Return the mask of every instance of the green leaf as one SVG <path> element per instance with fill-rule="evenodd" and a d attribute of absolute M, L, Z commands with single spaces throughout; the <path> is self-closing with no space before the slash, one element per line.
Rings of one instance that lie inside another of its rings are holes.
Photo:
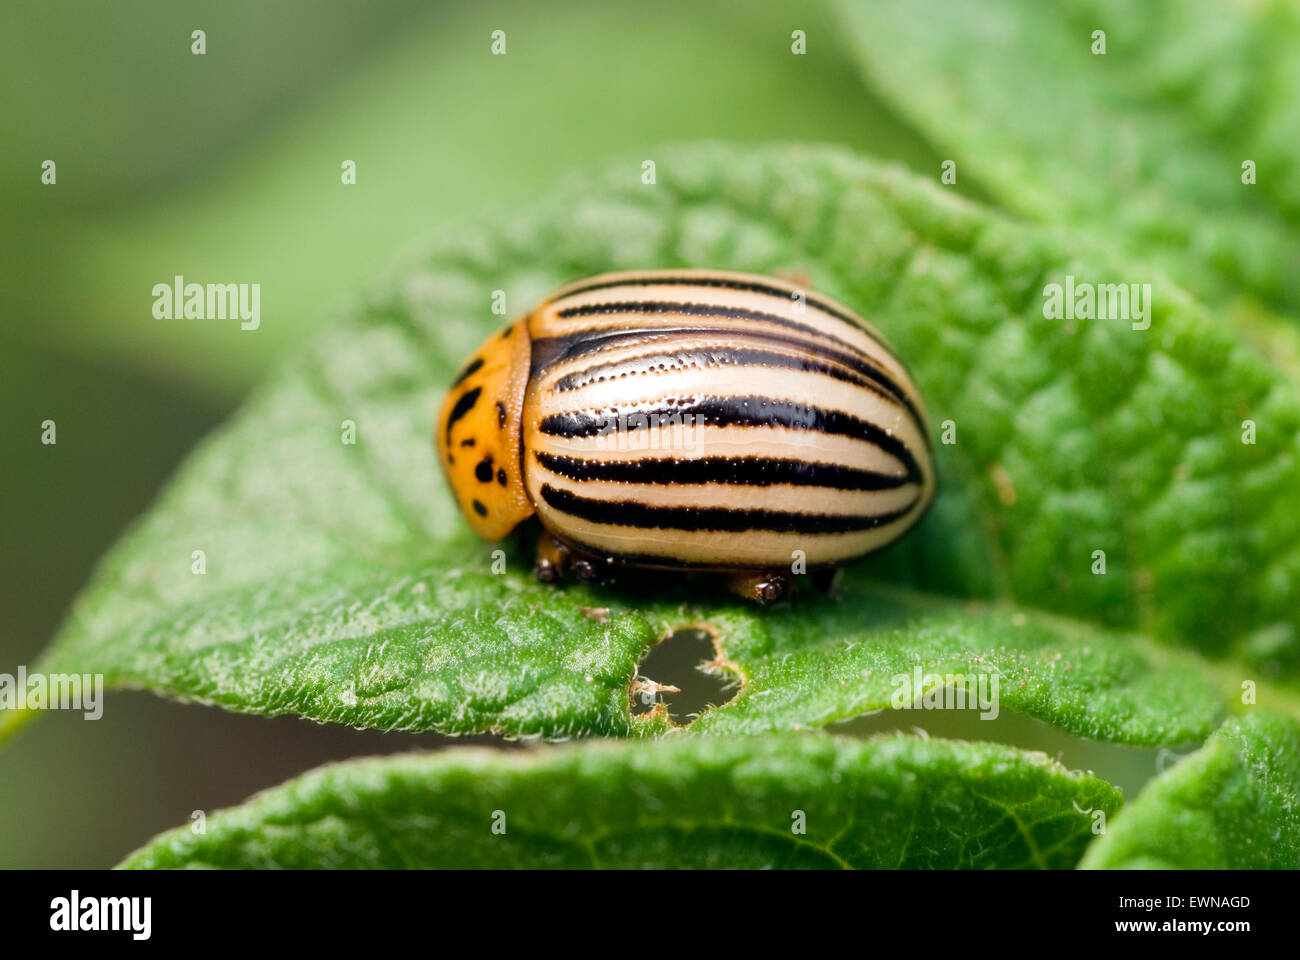
<path fill-rule="evenodd" d="M 713 616 L 721 634 L 720 653 L 745 678 L 735 700 L 703 714 L 690 728 L 697 733 L 757 734 L 804 726 L 818 726 L 923 699 L 927 692 L 937 694 L 959 674 L 992 693 L 996 709 L 1008 709 L 1044 720 L 1070 733 L 1094 739 L 1142 745 L 1174 744 L 1203 740 L 1223 713 L 1223 700 L 1215 685 L 1187 658 L 1172 660 L 1138 637 L 1114 635 L 1082 623 L 983 604 L 947 602 L 937 597 L 886 588 L 876 583 L 853 581 L 837 594 L 834 603 L 799 601 L 760 615 L 736 612 Z"/>
<path fill-rule="evenodd" d="M 943 666 L 939 673 L 1001 671 L 1003 703 L 1075 732 L 1136 744 L 1205 737 L 1223 712 L 1211 683 L 1235 686 L 1245 670 L 1295 677 L 1300 583 L 1300 474 L 1297 391 L 1183 294 L 1163 292 L 1147 332 L 1104 321 L 1067 329 L 1036 306 L 1043 281 L 1081 263 L 1114 270 L 1107 256 L 1002 220 L 903 174 L 830 149 L 700 146 L 656 149 L 659 183 L 643 187 L 636 159 L 572 181 L 535 208 L 435 237 L 320 336 L 191 457 L 151 511 L 104 561 L 42 667 L 105 673 L 109 682 L 264 714 L 290 713 L 366 726 L 560 737 L 585 733 L 662 732 L 666 718 L 629 719 L 626 690 L 645 647 L 671 627 L 704 622 L 721 630 L 719 667 L 747 678 L 740 696 L 699 725 L 718 732 L 818 725 L 888 704 L 895 674 Z M 561 281 L 606 270 L 675 264 L 798 274 L 878 322 L 912 364 L 936 426 L 953 419 L 958 442 L 938 445 L 941 495 L 925 521 L 898 545 L 849 571 L 838 599 L 806 594 L 789 608 L 766 611 L 718 599 L 711 585 L 635 578 L 621 590 L 533 584 L 528 556 L 510 547 L 507 574 L 492 576 L 492 547 L 471 537 L 438 471 L 430 436 L 433 412 L 454 369 L 500 319 L 489 312 L 492 290 L 505 289 L 512 312 L 524 310 Z M 1169 662 L 1146 642 L 1106 632 L 1113 627 L 1186 643 L 1225 659 L 1211 681 L 1202 662 Z M 1239 442 L 1243 415 L 1260 424 L 1257 445 Z M 1090 624 L 1068 624 L 1013 607 L 1046 609 Z M 341 443 L 342 421 L 356 422 L 357 444 Z M 1107 551 L 1107 574 L 1093 574 L 1095 550 Z M 590 607 L 610 607 L 608 625 L 583 614 Z M 196 550 L 204 550 L 205 574 L 193 573 Z"/>
<path fill-rule="evenodd" d="M 1121 802 L 1116 789 L 1090 776 L 1069 772 L 1045 756 L 1000 746 L 896 737 L 865 742 L 812 735 L 749 739 L 695 739 L 667 744 L 586 745 L 521 753 L 468 749 L 358 761 L 324 767 L 207 819 L 203 833 L 184 827 L 162 835 L 124 861 L 123 867 L 331 868 L 670 868 L 674 867 L 785 868 L 1056 868 L 1073 866 L 1091 837 L 1096 810 L 1111 815 Z"/>
<path fill-rule="evenodd" d="M 995 708 L 1023 712 L 1077 735 L 1139 745 L 1179 744 L 1204 739 L 1224 715 L 1216 684 L 1193 664 L 1169 661 L 1138 638 L 1113 635 L 1086 625 L 997 606 L 955 602 L 864 582 L 848 583 L 833 602 L 806 596 L 774 611 L 668 603 L 583 589 L 542 587 L 522 571 L 503 576 L 436 566 L 406 574 L 390 568 L 336 565 L 326 581 L 280 581 L 260 592 L 242 591 L 135 635 L 131 648 L 79 649 L 58 657 L 48 672 L 126 660 L 106 676 L 110 686 L 145 686 L 190 700 L 266 715 L 290 713 L 359 726 L 464 734 L 487 731 L 555 739 L 584 734 L 656 734 L 673 728 L 661 710 L 635 719 L 629 715 L 630 687 L 645 649 L 677 627 L 708 622 L 719 633 L 714 671 L 735 676 L 741 686 L 733 701 L 706 712 L 690 729 L 710 733 L 753 733 L 820 726 L 916 700 L 960 674 L 996 697 Z M 612 604 L 605 625 L 582 613 L 598 603 Z"/>
<path fill-rule="evenodd" d="M 1257 869 L 1300 869 L 1300 725 L 1290 717 L 1262 711 L 1229 721 L 1198 751 L 1149 784 L 1116 818 L 1107 832 L 1092 844 L 1081 866 L 1092 868 Z"/>
<path fill-rule="evenodd" d="M 870 85 L 957 163 L 958 179 L 971 178 L 1008 208 L 1043 221 L 1079 226 L 1119 241 L 1144 260 L 1155 261 L 1198 292 L 1218 300 L 1248 293 L 1293 315 L 1300 311 L 1300 119 L 1295 93 L 1300 87 L 1300 10 L 1291 2 L 1073 0 L 1064 4 L 995 0 L 976 4 L 949 0 L 839 0 L 837 7 Z M 1256 184 L 1243 184 L 1243 161 L 1256 165 Z M 1097 30 L 1105 31 L 1105 55 L 1093 53 Z"/>

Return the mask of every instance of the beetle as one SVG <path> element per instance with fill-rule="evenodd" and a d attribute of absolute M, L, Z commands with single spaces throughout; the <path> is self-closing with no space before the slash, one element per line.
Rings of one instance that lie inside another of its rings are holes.
<path fill-rule="evenodd" d="M 543 581 L 558 580 L 570 564 L 579 579 L 605 581 L 627 567 L 720 573 L 734 592 L 769 603 L 789 593 L 800 561 L 811 574 L 832 574 L 840 565 L 890 544 L 915 524 L 934 498 L 936 480 L 928 420 L 921 398 L 900 357 L 877 330 L 843 305 L 772 277 L 705 270 L 661 270 L 600 275 L 560 288 L 531 312 L 493 334 L 457 373 L 436 421 L 436 446 L 453 491 L 472 528 L 486 539 L 499 540 L 535 513 L 542 526 L 536 572 Z"/>

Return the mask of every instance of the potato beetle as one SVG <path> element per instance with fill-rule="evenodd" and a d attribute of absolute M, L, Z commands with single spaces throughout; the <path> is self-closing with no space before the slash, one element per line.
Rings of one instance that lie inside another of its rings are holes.
<path fill-rule="evenodd" d="M 604 581 L 623 567 L 687 570 L 724 574 L 732 590 L 765 603 L 779 599 L 791 589 L 797 564 L 821 574 L 891 543 L 917 522 L 933 498 L 936 484 L 928 422 L 920 396 L 898 355 L 872 326 L 834 301 L 773 278 L 717 271 L 673 270 L 606 274 L 561 287 L 532 312 L 492 335 L 456 375 L 436 423 L 436 445 L 454 493 L 472 528 L 488 540 L 500 539 L 535 513 L 543 526 L 536 573 L 544 580 L 557 580 L 570 562 L 579 579 Z"/>

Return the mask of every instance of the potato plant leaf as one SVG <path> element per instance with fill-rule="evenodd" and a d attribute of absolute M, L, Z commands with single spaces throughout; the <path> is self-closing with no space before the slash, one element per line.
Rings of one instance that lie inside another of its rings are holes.
<path fill-rule="evenodd" d="M 1228 0 L 1128 2 L 1121 0 L 1076 0 L 1061 5 L 1009 0 L 972 4 L 951 0 L 837 0 L 849 44 L 855 48 L 869 84 L 955 162 L 957 178 L 969 177 L 1009 209 L 1044 221 L 1081 227 L 1124 244 L 1144 261 L 1157 263 L 1202 295 L 1223 302 L 1245 293 L 1293 316 L 1300 314 L 1300 119 L 1295 93 L 1300 86 L 1300 9 L 1286 0 L 1245 4 Z"/>
<path fill-rule="evenodd" d="M 1115 819 L 1106 833 L 1093 842 L 1081 866 L 1090 868 L 1259 869 L 1300 869 L 1300 724 L 1288 716 L 1262 711 L 1231 720 L 1214 733 L 1203 747 L 1149 784 Z"/>
<path fill-rule="evenodd" d="M 865 742 L 815 735 L 760 738 L 698 738 L 661 744 L 600 744 L 527 752 L 468 749 L 355 761 L 324 767 L 207 819 L 203 834 L 184 827 L 161 835 L 123 862 L 127 868 L 467 868 L 717 868 L 1056 868 L 1073 866 L 1092 837 L 1097 810 L 1111 815 L 1121 802 L 1116 789 L 1090 776 L 1069 772 L 1045 756 L 996 745 L 894 737 Z"/>
<path fill-rule="evenodd" d="M 904 174 L 829 148 L 698 146 L 657 149 L 657 184 L 642 185 L 639 159 L 569 182 L 537 206 L 436 236 L 315 338 L 190 457 L 151 510 L 104 560 L 40 668 L 103 672 L 112 683 L 263 714 L 289 713 L 364 726 L 553 736 L 663 731 L 666 718 L 630 719 L 627 689 L 646 646 L 673 626 L 704 622 L 721 632 L 718 667 L 746 678 L 740 696 L 698 724 L 719 733 L 818 725 L 889 703 L 895 676 L 919 666 L 1001 674 L 1003 703 L 1085 735 L 1150 745 L 1206 736 L 1223 713 L 1203 661 L 1172 659 L 1128 631 L 1200 649 L 1234 682 L 1247 670 L 1290 683 L 1300 662 L 1300 464 L 1297 390 L 1182 292 L 1161 289 L 1147 331 L 1105 320 L 1071 325 L 1043 318 L 1041 287 L 1069 270 L 1105 275 L 1118 267 L 1105 253 L 1003 220 Z M 614 268 L 713 266 L 789 276 L 847 302 L 883 328 L 912 366 L 939 434 L 940 498 L 927 519 L 900 544 L 849 571 L 838 598 L 806 593 L 788 608 L 765 611 L 723 600 L 711 585 L 632 579 L 620 589 L 537 586 L 523 551 L 471 537 L 439 473 L 430 436 L 435 408 L 455 369 L 502 319 L 490 310 L 497 289 L 516 315 L 562 281 Z M 1241 443 L 1242 418 L 1258 423 L 1257 443 Z M 609 606 L 608 624 L 588 613 Z"/>

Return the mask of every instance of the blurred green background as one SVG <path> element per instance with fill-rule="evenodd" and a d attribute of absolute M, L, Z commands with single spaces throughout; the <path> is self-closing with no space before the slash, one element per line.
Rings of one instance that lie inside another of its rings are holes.
<path fill-rule="evenodd" d="M 0 153 L 0 274 L 5 312 L 0 332 L 0 445 L 4 488 L 0 551 L 0 673 L 34 661 L 101 554 L 146 505 L 185 453 L 232 409 L 264 372 L 422 232 L 526 200 L 566 172 L 674 139 L 835 141 L 938 177 L 940 157 L 864 89 L 825 9 L 774 2 L 532 3 L 142 2 L 77 2 L 6 6 L 0 16 L 0 74 L 5 92 L 4 149 Z M 110 866 L 153 834 L 333 758 L 443 744 L 439 738 L 320 727 L 294 719 L 266 720 L 119 692 L 95 724 L 68 712 L 46 715 L 0 753 L 0 867 Z M 235 322 L 153 319 L 151 288 L 179 273 L 198 282 L 256 282 L 261 284 L 261 329 L 247 334 Z M 1147 752 L 1101 747 L 1120 783 L 1154 772 Z M 1007 735 L 1054 752 L 1080 749 L 1023 723 Z M 40 444 L 40 423 L 57 421 L 58 445 Z M 490 55 L 490 35 L 506 30 L 508 55 Z M 342 161 L 356 161 L 357 185 L 340 184 Z M 790 53 L 795 28 L 807 32 L 807 55 Z M 40 183 L 44 160 L 57 163 L 57 185 Z M 206 31 L 206 55 L 190 53 L 195 29 Z M 1087 765 L 1087 749 L 1066 762 Z"/>

